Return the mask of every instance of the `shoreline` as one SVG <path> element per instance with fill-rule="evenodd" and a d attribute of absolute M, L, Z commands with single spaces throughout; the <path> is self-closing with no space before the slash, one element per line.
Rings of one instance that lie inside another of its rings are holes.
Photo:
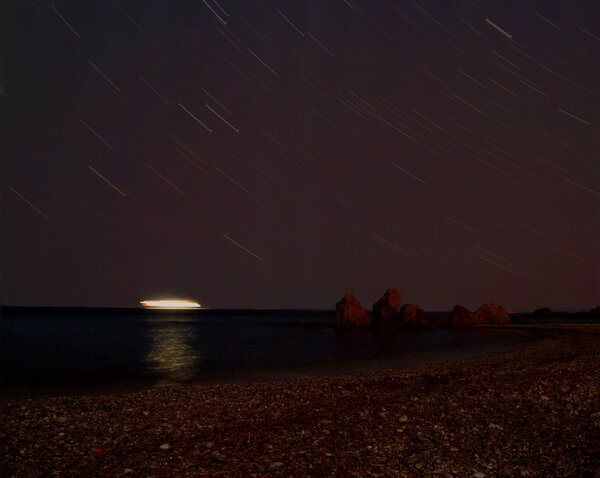
<path fill-rule="evenodd" d="M 274 365 L 244 369 L 231 369 L 207 373 L 184 382 L 179 382 L 163 378 L 145 379 L 132 375 L 128 381 L 121 377 L 110 379 L 106 372 L 97 382 L 88 376 L 81 382 L 72 380 L 55 383 L 51 381 L 29 383 L 24 380 L 17 382 L 4 376 L 4 386 L 0 392 L 0 403 L 9 400 L 42 399 L 57 397 L 100 396 L 113 396 L 141 392 L 155 388 L 185 386 L 206 386 L 228 384 L 246 384 L 328 376 L 358 374 L 384 369 L 405 369 L 425 364 L 455 360 L 481 358 L 510 352 L 524 348 L 539 339 L 540 332 L 523 328 L 505 329 L 481 326 L 462 329 L 430 329 L 400 328 L 392 330 L 369 329 L 353 330 L 336 330 L 336 334 L 357 339 L 371 338 L 378 342 L 389 337 L 417 338 L 434 333 L 449 333 L 480 338 L 481 343 L 466 345 L 450 345 L 455 339 L 450 338 L 445 346 L 434 345 L 395 353 L 388 352 L 381 355 L 358 356 L 343 358 L 334 358 L 318 363 Z M 288 327 L 298 327 L 299 322 L 285 323 L 277 322 L 267 326 Z M 325 327 L 335 330 L 335 324 L 319 324 L 319 331 Z M 304 326 L 316 324 L 300 323 Z M 493 338 L 483 339 L 487 335 Z"/>
<path fill-rule="evenodd" d="M 0 466 L 10 476 L 66 475 L 147 476 L 262 476 L 268 474 L 284 476 L 348 476 L 372 474 L 387 476 L 594 476 L 600 466 L 600 325 L 549 325 L 487 326 L 535 331 L 540 337 L 520 350 L 479 358 L 436 362 L 403 369 L 253 383 L 161 387 L 126 394 L 7 400 L 0 403 Z"/>

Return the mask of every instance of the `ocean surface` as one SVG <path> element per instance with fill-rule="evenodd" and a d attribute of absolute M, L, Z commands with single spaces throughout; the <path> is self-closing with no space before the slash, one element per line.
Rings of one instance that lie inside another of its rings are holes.
<path fill-rule="evenodd" d="M 309 376 L 351 373 L 377 369 L 406 367 L 434 361 L 482 356 L 517 349 L 533 339 L 531 334 L 505 330 L 458 330 L 340 331 L 333 328 L 334 314 L 328 311 L 155 311 L 128 309 L 34 309 L 3 310 L 0 322 L 0 397 L 21 398 L 58 395 L 119 393 L 166 385 L 253 382 Z"/>

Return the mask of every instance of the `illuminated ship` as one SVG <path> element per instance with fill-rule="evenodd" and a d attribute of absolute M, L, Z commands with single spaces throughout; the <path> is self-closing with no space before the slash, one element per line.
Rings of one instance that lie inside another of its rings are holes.
<path fill-rule="evenodd" d="M 199 303 L 187 300 L 169 299 L 167 300 L 145 300 L 140 302 L 144 308 L 153 309 L 199 309 L 202 307 Z"/>

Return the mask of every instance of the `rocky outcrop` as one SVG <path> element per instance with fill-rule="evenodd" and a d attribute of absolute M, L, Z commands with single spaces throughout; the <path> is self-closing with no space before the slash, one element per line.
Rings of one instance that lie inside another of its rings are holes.
<path fill-rule="evenodd" d="M 427 327 L 431 325 L 431 324 L 427 317 L 425 312 L 415 304 L 406 304 L 401 307 L 399 321 L 401 325 L 405 326 L 416 327 Z"/>
<path fill-rule="evenodd" d="M 508 324 L 510 323 L 510 319 L 507 312 L 500 306 L 494 303 L 482 305 L 476 312 L 478 324 L 483 325 L 493 325 Z"/>
<path fill-rule="evenodd" d="M 396 289 L 388 289 L 383 296 L 373 306 L 373 313 L 375 318 L 380 321 L 385 322 L 392 321 L 397 318 L 399 308 L 400 308 L 402 295 Z"/>
<path fill-rule="evenodd" d="M 555 317 L 555 315 L 549 308 L 543 307 L 545 308 L 540 308 L 534 311 L 531 315 L 533 317 L 546 318 Z"/>
<path fill-rule="evenodd" d="M 351 293 L 347 293 L 336 305 L 336 326 L 343 327 L 370 326 L 371 324 L 370 313 L 362 307 L 359 301 Z"/>
<path fill-rule="evenodd" d="M 460 305 L 456 305 L 450 314 L 448 318 L 447 323 L 450 327 L 464 327 L 476 325 L 478 324 L 478 319 L 477 315 L 465 307 Z"/>

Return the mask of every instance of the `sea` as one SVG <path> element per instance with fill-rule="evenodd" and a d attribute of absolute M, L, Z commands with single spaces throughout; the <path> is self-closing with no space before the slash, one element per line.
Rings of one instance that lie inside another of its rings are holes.
<path fill-rule="evenodd" d="M 409 367 L 436 361 L 479 357 L 519 349 L 534 339 L 533 334 L 502 329 L 428 330 L 339 330 L 334 327 L 334 312 L 326 311 L 163 310 L 68 308 L 5 308 L 0 320 L 0 398 L 31 398 L 55 396 L 115 394 L 141 390 L 159 386 L 256 382 Z"/>

